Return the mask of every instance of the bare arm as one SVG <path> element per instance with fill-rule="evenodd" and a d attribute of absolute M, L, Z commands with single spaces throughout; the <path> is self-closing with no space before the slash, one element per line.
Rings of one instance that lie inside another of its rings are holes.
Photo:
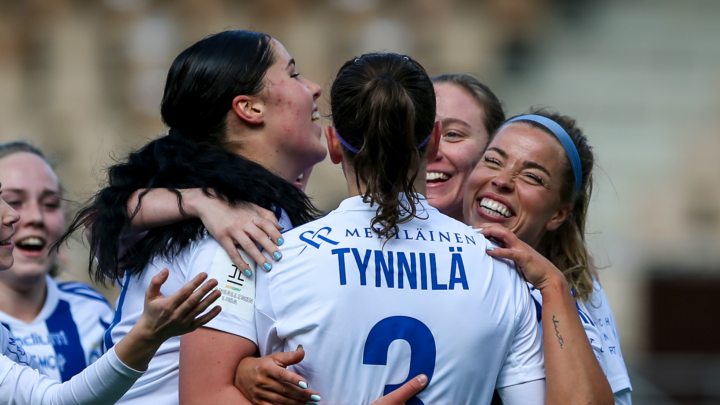
<path fill-rule="evenodd" d="M 238 245 L 258 263 L 264 264 L 267 260 L 256 246 L 256 242 L 277 261 L 283 256 L 278 248 L 283 242 L 281 232 L 282 228 L 272 212 L 252 204 L 241 204 L 233 207 L 220 199 L 205 195 L 199 188 L 179 190 L 182 196 L 182 213 L 179 209 L 177 195 L 168 189 L 156 188 L 148 191 L 142 198 L 140 208 L 131 223 L 131 233 L 138 233 L 192 218 L 199 218 L 210 233 L 228 253 L 234 264 L 244 270 L 253 271 L 236 251 Z M 137 190 L 129 199 L 127 207 L 130 216 L 136 211 L 140 196 L 145 190 Z"/>
<path fill-rule="evenodd" d="M 196 331 L 182 337 L 180 352 L 180 382 L 179 396 L 181 405 L 246 404 L 250 403 L 234 385 L 235 370 L 242 359 L 253 356 L 257 349 L 254 343 L 242 337 L 217 330 L 208 328 L 201 328 Z"/>
<path fill-rule="evenodd" d="M 543 295 L 542 315 L 546 378 L 546 402 L 552 404 L 576 404 L 581 403 L 604 404 L 614 404 L 613 393 L 590 344 L 578 314 L 575 301 L 565 277 L 552 263 L 518 238 L 510 230 L 495 224 L 484 226 L 480 233 L 501 242 L 505 247 L 487 251 L 489 255 L 512 260 L 521 268 L 527 280 L 535 286 Z"/>

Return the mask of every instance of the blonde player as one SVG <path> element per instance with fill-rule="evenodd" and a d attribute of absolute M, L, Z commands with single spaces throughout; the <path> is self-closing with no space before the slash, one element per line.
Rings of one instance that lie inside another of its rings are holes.
<path fill-rule="evenodd" d="M 32 367 L 38 367 L 37 362 L 23 350 L 22 346 L 4 326 L 0 327 L 0 404 L 24 405 L 65 404 L 83 405 L 96 404 L 114 404 L 144 372 L 153 356 L 163 342 L 171 337 L 191 331 L 206 323 L 218 314 L 220 309 L 216 307 L 203 316 L 195 318 L 220 296 L 216 291 L 203 299 L 217 284 L 213 280 L 200 286 L 206 275 L 200 275 L 171 297 L 164 297 L 159 291 L 169 274 L 166 268 L 154 278 L 144 298 L 145 306 L 144 312 L 131 332 L 111 350 L 86 369 L 67 382 L 61 383 L 42 374 Z M 13 265 L 13 243 L 14 225 L 19 219 L 19 215 L 0 198 L 0 270 L 6 270 Z"/>

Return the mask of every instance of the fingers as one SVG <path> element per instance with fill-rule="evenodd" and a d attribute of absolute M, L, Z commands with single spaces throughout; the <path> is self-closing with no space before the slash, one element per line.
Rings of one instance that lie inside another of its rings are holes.
<path fill-rule="evenodd" d="M 221 292 L 217 290 L 209 294 L 208 294 L 217 284 L 217 280 L 211 279 L 200 288 L 193 293 L 186 301 L 181 304 L 177 311 L 180 317 L 193 319 L 202 313 L 221 296 Z"/>
<path fill-rule="evenodd" d="M 404 404 L 414 396 L 424 389 L 428 381 L 428 377 L 422 374 L 412 379 L 393 392 L 384 396 L 372 404 L 375 405 L 400 405 Z"/>
<path fill-rule="evenodd" d="M 190 331 L 193 331 L 202 326 L 206 324 L 211 320 L 217 316 L 221 311 L 221 306 L 217 306 L 212 308 L 209 312 L 197 318 L 192 321 L 190 327 Z M 219 291 L 215 291 L 218 293 L 217 297 L 219 298 L 220 294 Z"/>
<path fill-rule="evenodd" d="M 303 359 L 305 355 L 304 349 L 302 345 L 298 345 L 297 350 L 288 352 L 278 353 L 271 356 L 276 356 L 275 359 L 280 366 L 285 367 L 296 364 L 300 363 Z M 293 383 L 295 381 L 287 381 Z"/>
<path fill-rule="evenodd" d="M 262 266 L 267 270 L 271 269 L 272 266 L 268 259 L 264 256 L 253 241 L 245 234 L 241 232 L 241 234 L 234 236 L 238 244 L 242 249 L 246 253 L 258 264 Z M 254 269 L 250 269 L 251 275 Z"/>
<path fill-rule="evenodd" d="M 258 206 L 254 204 L 251 204 L 256 211 L 259 217 L 266 219 L 280 232 L 283 228 L 283 227 L 276 218 L 275 213 L 271 211 Z"/>
<path fill-rule="evenodd" d="M 493 248 L 492 250 L 488 249 L 487 252 L 489 256 L 499 258 L 511 260 L 515 262 L 522 267 L 523 258 L 521 253 L 514 249 L 504 248 Z"/>
<path fill-rule="evenodd" d="M 149 301 L 157 298 L 158 297 L 162 297 L 162 293 L 160 291 L 161 286 L 167 279 L 169 275 L 169 269 L 165 268 L 157 274 L 151 279 L 151 282 L 146 291 L 146 300 Z"/>
<path fill-rule="evenodd" d="M 275 223 L 263 218 L 257 218 L 252 221 L 256 226 L 266 234 L 266 237 L 262 238 L 257 241 L 263 245 L 268 252 L 277 251 L 276 246 L 272 246 L 274 245 L 281 246 L 284 242 L 281 232 L 275 227 Z M 270 240 L 274 243 L 270 245 L 269 249 L 265 243 Z"/>
<path fill-rule="evenodd" d="M 180 307 L 191 297 L 193 293 L 203 282 L 207 277 L 206 273 L 202 272 L 169 297 L 170 301 L 174 308 Z M 212 279 L 208 283 L 214 282 L 214 285 L 217 285 L 217 280 Z M 207 290 L 201 297 L 205 295 L 210 290 Z"/>
<path fill-rule="evenodd" d="M 235 266 L 236 266 L 248 276 L 252 275 L 253 270 L 242 257 L 239 253 L 235 245 L 235 241 L 230 238 L 224 238 L 218 241 L 226 252 Z"/>

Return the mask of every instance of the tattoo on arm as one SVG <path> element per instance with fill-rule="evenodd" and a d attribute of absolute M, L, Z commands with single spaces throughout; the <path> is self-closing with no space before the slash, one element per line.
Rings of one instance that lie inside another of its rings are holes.
<path fill-rule="evenodd" d="M 564 340 L 560 334 L 558 330 L 558 326 L 559 322 L 556 318 L 554 314 L 552 318 L 556 334 L 556 336 L 560 345 L 560 348 L 563 349 L 563 346 Z"/>

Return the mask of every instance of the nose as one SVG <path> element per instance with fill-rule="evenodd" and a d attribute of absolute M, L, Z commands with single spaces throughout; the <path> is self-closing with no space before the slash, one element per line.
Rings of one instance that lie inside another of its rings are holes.
<path fill-rule="evenodd" d="M 2 201 L 0 209 L 0 213 L 2 220 L 2 224 L 5 226 L 11 226 L 19 221 L 20 217 L 16 210 L 9 206 L 4 200 L 0 199 Z"/>
<path fill-rule="evenodd" d="M 321 96 L 322 92 L 322 90 L 320 86 L 316 83 L 312 81 L 305 79 L 308 87 L 313 95 L 313 99 L 316 100 Z"/>
<path fill-rule="evenodd" d="M 506 192 L 510 192 L 514 191 L 514 178 L 509 171 L 502 171 L 492 180 L 491 185 L 499 191 Z"/>
<path fill-rule="evenodd" d="M 436 162 L 440 161 L 444 158 L 443 151 L 443 143 L 442 138 L 438 146 L 438 151 L 436 157 L 430 162 Z"/>
<path fill-rule="evenodd" d="M 38 226 L 42 226 L 44 223 L 44 216 L 41 208 L 39 204 L 35 202 L 29 202 L 23 206 L 23 216 L 24 223 L 33 225 Z"/>

